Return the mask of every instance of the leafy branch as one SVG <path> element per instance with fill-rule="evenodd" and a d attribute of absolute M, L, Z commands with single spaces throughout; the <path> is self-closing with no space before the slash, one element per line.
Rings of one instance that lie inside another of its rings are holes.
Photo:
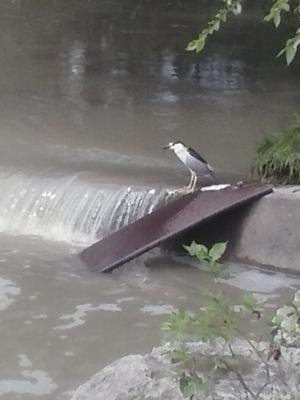
<path fill-rule="evenodd" d="M 173 349 L 171 353 L 171 362 L 174 367 L 179 385 L 184 397 L 190 400 L 197 398 L 197 394 L 201 393 L 202 398 L 211 398 L 216 383 L 220 377 L 227 374 L 240 389 L 241 393 L 237 390 L 237 400 L 242 392 L 244 399 L 260 400 L 267 391 L 272 389 L 271 385 L 275 384 L 274 366 L 281 356 L 283 347 L 300 345 L 300 290 L 296 293 L 294 299 L 290 303 L 278 308 L 270 323 L 266 322 L 266 326 L 271 326 L 270 342 L 263 342 L 261 337 L 254 338 L 241 329 L 245 322 L 252 319 L 260 320 L 263 314 L 260 308 L 262 299 L 245 291 L 239 305 L 230 302 L 222 289 L 220 279 L 217 279 L 218 290 L 206 292 L 207 304 L 200 306 L 194 313 L 183 309 L 175 310 L 167 321 L 162 324 L 162 330 L 166 331 L 173 343 Z M 205 264 L 215 279 L 224 275 L 224 267 L 220 261 L 226 250 L 227 243 L 216 243 L 210 248 L 192 241 L 190 246 L 184 246 L 190 256 L 197 258 L 201 264 Z M 263 379 L 255 385 L 251 383 L 242 367 L 249 356 L 253 360 L 257 360 L 257 367 L 263 375 Z M 282 383 L 284 387 L 288 387 L 288 378 L 280 371 L 275 378 Z M 239 347 L 236 343 L 236 338 L 241 338 L 245 347 L 245 353 L 241 352 Z"/>
<path fill-rule="evenodd" d="M 220 9 L 217 13 L 213 18 L 213 19 L 208 22 L 207 27 L 200 32 L 197 38 L 188 43 L 186 50 L 189 51 L 196 51 L 198 54 L 205 46 L 208 36 L 211 35 L 220 29 L 221 24 L 227 21 L 229 14 L 237 15 L 242 12 L 242 5 L 240 0 L 223 0 L 224 4 L 224 7 Z"/>
<path fill-rule="evenodd" d="M 230 15 L 237 15 L 241 14 L 243 10 L 243 5 L 242 7 L 243 0 L 223 0 L 223 7 L 221 7 L 213 18 L 208 22 L 206 27 L 200 32 L 197 38 L 189 42 L 186 48 L 187 51 L 195 51 L 198 53 L 203 50 L 206 44 L 208 37 L 216 32 L 220 29 L 222 23 L 225 23 Z M 300 26 L 300 0 L 272 0 L 272 5 L 264 19 L 264 21 L 273 23 L 276 29 L 278 28 L 282 21 L 282 16 L 287 16 L 291 18 L 293 15 L 298 20 Z M 284 48 L 278 53 L 277 57 L 284 55 L 288 66 L 293 61 L 297 53 L 298 47 L 300 43 L 300 27 L 296 29 L 296 30 L 293 36 L 288 39 Z"/>
<path fill-rule="evenodd" d="M 244 319 L 248 320 L 254 316 L 258 319 L 261 317 L 258 301 L 249 293 L 245 293 L 239 306 L 228 302 L 225 295 L 220 287 L 216 292 L 207 292 L 207 306 L 201 307 L 194 313 L 181 309 L 173 312 L 168 321 L 162 324 L 162 330 L 167 331 L 173 339 L 175 344 L 175 349 L 172 353 L 172 363 L 176 366 L 179 377 L 179 382 L 182 393 L 187 398 L 192 399 L 195 393 L 200 390 L 207 390 L 213 379 L 214 374 L 220 370 L 224 370 L 234 373 L 241 385 L 243 389 L 252 399 L 259 399 L 258 393 L 262 391 L 269 381 L 259 388 L 256 394 L 249 387 L 239 371 L 239 362 L 231 346 L 231 341 L 239 331 L 239 327 Z M 213 343 L 221 338 L 226 346 L 229 350 L 229 354 L 218 354 L 213 357 L 213 364 L 209 374 L 210 378 L 205 377 L 197 370 L 197 360 L 188 351 L 186 343 L 187 339 L 192 338 L 202 342 Z M 226 250 L 227 243 L 216 243 L 210 249 L 203 245 L 192 242 L 190 246 L 184 246 L 190 256 L 195 257 L 202 263 L 205 263 L 214 278 L 221 278 L 224 274 L 224 268 L 220 261 Z"/>

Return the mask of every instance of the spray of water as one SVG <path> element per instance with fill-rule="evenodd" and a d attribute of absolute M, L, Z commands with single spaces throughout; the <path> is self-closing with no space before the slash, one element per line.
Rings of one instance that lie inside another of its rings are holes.
<path fill-rule="evenodd" d="M 82 181 L 78 176 L 51 177 L 39 174 L 32 177 L 22 173 L 7 173 L 0 173 L 1 194 L 0 201 L 0 231 L 18 234 L 35 235 L 44 237 L 52 240 L 67 241 L 85 244 L 90 243 L 152 211 L 155 207 L 164 202 L 164 193 L 154 189 L 91 183 Z"/>

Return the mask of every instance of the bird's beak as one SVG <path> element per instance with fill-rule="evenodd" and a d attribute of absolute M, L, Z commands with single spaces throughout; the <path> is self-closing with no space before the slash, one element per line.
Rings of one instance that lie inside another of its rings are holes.
<path fill-rule="evenodd" d="M 169 144 L 165 146 L 162 148 L 165 150 L 170 149 L 170 145 Z"/>

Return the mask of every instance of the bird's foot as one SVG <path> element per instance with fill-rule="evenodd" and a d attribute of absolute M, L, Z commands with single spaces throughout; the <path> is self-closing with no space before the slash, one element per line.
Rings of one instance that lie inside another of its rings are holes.
<path fill-rule="evenodd" d="M 181 188 L 170 190 L 167 191 L 168 195 L 174 196 L 175 195 L 179 195 L 192 193 L 194 190 L 193 188 L 189 187 L 183 187 Z"/>

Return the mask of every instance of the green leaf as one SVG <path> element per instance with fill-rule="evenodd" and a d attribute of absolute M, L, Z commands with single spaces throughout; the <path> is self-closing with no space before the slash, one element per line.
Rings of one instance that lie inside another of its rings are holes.
<path fill-rule="evenodd" d="M 274 24 L 276 28 L 280 25 L 281 19 L 280 13 L 278 13 L 274 15 L 273 20 Z"/>
<path fill-rule="evenodd" d="M 226 22 L 227 18 L 227 14 L 226 11 L 222 10 L 219 14 L 219 18 L 222 22 Z"/>
<path fill-rule="evenodd" d="M 209 252 L 209 256 L 212 262 L 214 262 L 220 259 L 224 253 L 226 249 L 227 245 L 227 242 L 221 242 L 213 245 Z"/>
<path fill-rule="evenodd" d="M 213 26 L 213 31 L 218 31 L 220 28 L 220 20 L 216 20 Z"/>
<path fill-rule="evenodd" d="M 237 3 L 234 8 L 233 11 L 234 15 L 238 15 L 241 14 L 242 10 L 242 6 L 241 3 Z"/>
<path fill-rule="evenodd" d="M 199 38 L 196 48 L 196 52 L 198 53 L 203 50 L 203 49 L 205 45 L 205 40 L 200 40 Z"/>
<path fill-rule="evenodd" d="M 264 21 L 268 22 L 272 20 L 276 28 L 280 25 L 282 12 L 289 12 L 290 10 L 289 0 L 273 0 L 273 5 L 270 10 L 268 15 L 265 16 Z"/>
<path fill-rule="evenodd" d="M 190 246 L 183 246 L 187 251 L 189 254 L 189 255 L 194 257 L 195 256 L 201 260 L 203 260 L 208 254 L 208 250 L 206 246 L 201 244 L 198 244 L 194 241 L 193 241 Z"/>
<path fill-rule="evenodd" d="M 291 8 L 288 2 L 290 0 L 286 0 L 284 4 L 282 5 L 282 9 L 287 12 L 289 12 Z"/>
<path fill-rule="evenodd" d="M 196 39 L 191 41 L 190 41 L 187 46 L 186 49 L 188 51 L 193 51 L 197 49 L 198 41 L 198 39 Z"/>
<path fill-rule="evenodd" d="M 296 54 L 297 50 L 297 48 L 296 47 L 292 45 L 293 46 L 288 46 L 285 53 L 286 57 L 286 61 L 288 65 L 290 65 L 294 58 Z"/>
<path fill-rule="evenodd" d="M 183 309 L 178 309 L 173 312 L 172 313 L 169 318 L 168 321 L 162 323 L 161 325 L 161 329 L 162 331 L 166 331 L 172 333 L 172 332 L 177 334 L 181 332 L 184 332 L 187 327 L 193 320 L 191 313 Z"/>
<path fill-rule="evenodd" d="M 282 49 L 276 56 L 277 58 L 284 54 L 286 51 L 286 47 Z"/>
<path fill-rule="evenodd" d="M 264 21 L 268 22 L 272 20 L 273 18 L 274 17 L 270 14 L 269 14 L 265 16 L 263 20 Z"/>

